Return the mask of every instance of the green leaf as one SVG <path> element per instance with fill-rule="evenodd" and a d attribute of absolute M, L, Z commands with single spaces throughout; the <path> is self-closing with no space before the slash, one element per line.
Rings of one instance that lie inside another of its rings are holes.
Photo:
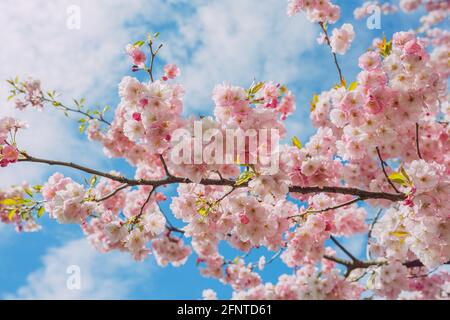
<path fill-rule="evenodd" d="M 205 207 L 200 207 L 197 211 L 201 216 L 206 217 L 210 214 L 209 213 L 210 209 Z"/>
<path fill-rule="evenodd" d="M 295 136 L 292 139 L 292 144 L 299 149 L 303 148 L 302 147 L 302 145 L 299 139 Z"/>
<path fill-rule="evenodd" d="M 97 180 L 97 176 L 95 175 L 93 175 L 90 180 L 90 185 L 93 186 L 96 184 Z"/>
<path fill-rule="evenodd" d="M 257 93 L 264 85 L 264 82 L 259 82 L 257 83 L 251 87 L 249 93 L 253 95 Z"/>
<path fill-rule="evenodd" d="M 0 204 L 2 204 L 6 206 L 10 206 L 15 205 L 18 203 L 17 200 L 13 199 L 4 199 L 0 201 Z"/>
<path fill-rule="evenodd" d="M 367 288 L 370 290 L 374 288 L 375 281 L 376 275 L 376 274 L 374 271 L 370 276 L 367 281 Z"/>
<path fill-rule="evenodd" d="M 44 207 L 40 207 L 37 212 L 38 219 L 39 218 L 43 215 L 43 214 L 45 211 Z"/>
<path fill-rule="evenodd" d="M 79 126 L 79 131 L 81 135 L 84 131 L 86 126 L 84 123 Z"/>
<path fill-rule="evenodd" d="M 348 91 L 352 91 L 356 89 L 358 86 L 358 82 L 356 81 L 354 82 L 353 82 L 349 85 L 348 90 Z"/>
<path fill-rule="evenodd" d="M 24 190 L 31 198 L 33 195 L 33 193 L 31 189 L 26 187 L 25 186 Z"/>
<path fill-rule="evenodd" d="M 156 40 L 159 36 L 161 34 L 159 32 L 155 32 L 153 36 Z"/>
<path fill-rule="evenodd" d="M 235 184 L 237 186 L 241 185 L 247 182 L 255 176 L 255 173 L 252 171 L 243 171 L 238 177 Z"/>
<path fill-rule="evenodd" d="M 311 106 L 310 111 L 312 112 L 314 111 L 319 100 L 319 96 L 318 95 L 314 95 L 313 98 L 310 103 L 310 108 Z"/>
<path fill-rule="evenodd" d="M 136 41 L 133 45 L 135 47 L 142 47 L 143 44 L 144 46 L 145 42 L 141 40 Z"/>
<path fill-rule="evenodd" d="M 388 233 L 391 235 L 393 235 L 397 237 L 398 238 L 402 238 L 406 237 L 410 235 L 411 234 L 403 230 L 396 230 Z"/>
<path fill-rule="evenodd" d="M 11 210 L 10 210 L 8 214 L 8 218 L 11 222 L 12 221 L 17 212 L 17 209 L 15 208 Z"/>
<path fill-rule="evenodd" d="M 42 186 L 40 185 L 37 185 L 33 186 L 33 188 L 36 192 L 40 192 L 42 190 Z"/>
<path fill-rule="evenodd" d="M 400 184 L 404 186 L 406 186 L 408 185 L 405 178 L 401 173 L 395 172 L 388 176 L 389 180 L 393 181 L 394 182 Z"/>
<path fill-rule="evenodd" d="M 412 185 L 412 182 L 409 176 L 406 171 L 403 167 L 402 165 L 400 168 L 400 171 L 404 178 L 405 178 L 409 185 Z"/>

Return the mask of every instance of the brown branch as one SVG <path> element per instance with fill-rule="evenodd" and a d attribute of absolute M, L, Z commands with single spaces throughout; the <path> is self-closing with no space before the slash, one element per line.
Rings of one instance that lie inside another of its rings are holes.
<path fill-rule="evenodd" d="M 53 98 L 50 99 L 45 97 L 43 93 L 42 94 L 41 98 L 40 96 L 41 101 L 46 102 L 52 103 L 55 107 L 58 107 L 64 110 L 69 112 L 81 114 L 81 115 L 85 116 L 91 120 L 96 120 L 102 122 L 110 127 L 111 123 L 104 119 L 102 115 L 101 114 L 98 118 L 90 114 L 79 109 L 75 109 L 67 106 L 61 102 L 57 101 Z M 8 80 L 8 84 L 9 82 L 14 88 L 14 89 L 23 94 L 26 94 L 26 91 L 17 86 L 14 82 Z"/>
<path fill-rule="evenodd" d="M 308 210 L 304 213 L 299 215 L 295 215 L 287 217 L 289 219 L 293 218 L 300 217 L 308 213 L 320 213 L 324 212 L 341 208 L 352 204 L 363 200 L 363 198 L 359 197 L 358 197 L 344 203 L 334 206 L 323 209 L 317 210 Z"/>
<path fill-rule="evenodd" d="M 162 154 L 159 155 L 160 160 L 162 163 L 164 169 L 167 176 L 168 177 L 173 177 L 173 175 L 169 172 L 168 167 Z"/>
<path fill-rule="evenodd" d="M 330 239 L 348 256 L 353 262 L 359 261 L 359 259 L 358 259 L 343 246 L 334 236 L 330 235 Z"/>
<path fill-rule="evenodd" d="M 385 164 L 384 160 L 383 160 L 379 149 L 377 145 L 376 149 L 382 168 L 382 169 L 386 179 L 393 189 L 398 193 L 400 193 L 400 192 L 395 186 L 391 180 L 390 180 L 388 176 L 385 168 Z"/>
<path fill-rule="evenodd" d="M 416 146 L 418 157 L 421 159 L 423 159 L 420 151 L 419 133 L 419 125 L 417 122 L 415 125 L 416 132 L 415 130 L 416 134 Z"/>
<path fill-rule="evenodd" d="M 130 186 L 126 184 L 123 185 L 111 192 L 105 196 L 101 198 L 93 200 L 96 202 L 101 202 L 106 200 L 116 195 L 117 193 L 126 188 Z"/>
<path fill-rule="evenodd" d="M 344 266 L 351 271 L 355 269 L 364 269 L 373 266 L 381 266 L 387 264 L 387 261 L 383 260 L 377 261 L 373 260 L 365 261 L 358 260 L 356 261 L 352 261 L 343 259 L 328 255 L 324 255 L 323 258 L 334 262 L 340 264 Z M 415 260 L 409 261 L 403 263 L 407 268 L 424 267 L 423 263 L 419 259 Z M 449 265 L 450 261 L 448 261 L 442 265 Z"/>
<path fill-rule="evenodd" d="M 24 152 L 20 154 L 24 157 L 18 160 L 20 162 L 25 162 L 42 163 L 46 164 L 73 168 L 88 173 L 107 178 L 111 180 L 120 182 L 129 186 L 148 185 L 155 187 L 172 184 L 181 183 L 195 183 L 188 178 L 174 177 L 169 177 L 159 180 L 151 180 L 141 179 L 137 180 L 127 178 L 123 176 L 111 174 L 90 168 L 71 162 L 67 162 L 44 159 L 30 156 Z M 291 186 L 288 192 L 304 194 L 321 193 L 343 194 L 352 195 L 365 199 L 382 199 L 395 202 L 404 200 L 406 196 L 403 194 L 394 194 L 383 192 L 375 192 L 363 190 L 355 188 L 336 186 L 326 186 L 322 187 L 314 186 L 309 187 Z M 236 186 L 236 181 L 225 179 L 203 179 L 198 183 L 202 185 L 227 186 L 238 188 L 247 187 L 249 183 L 244 183 L 240 185 Z"/>
<path fill-rule="evenodd" d="M 149 202 L 151 198 L 152 195 L 156 189 L 156 187 L 153 187 L 149 193 L 148 196 L 145 201 L 143 205 L 141 206 L 139 214 L 136 217 L 138 220 L 142 215 L 144 211 L 145 207 Z"/>
<path fill-rule="evenodd" d="M 150 66 L 148 70 L 149 75 L 152 83 L 153 81 L 154 83 L 153 71 L 153 67 L 155 58 L 157 55 L 160 49 L 162 48 L 163 44 L 160 44 L 155 52 L 153 49 L 153 43 L 151 40 L 149 43 L 150 53 L 151 51 L 151 57 Z"/>
<path fill-rule="evenodd" d="M 345 84 L 345 79 L 343 75 L 342 71 L 338 62 L 336 53 L 332 51 L 331 51 L 333 56 L 334 62 L 338 71 L 341 85 L 342 84 Z M 332 49 L 331 42 L 326 28 L 325 27 L 323 22 L 319 22 L 319 24 L 321 28 L 324 33 L 326 42 L 328 46 Z"/>

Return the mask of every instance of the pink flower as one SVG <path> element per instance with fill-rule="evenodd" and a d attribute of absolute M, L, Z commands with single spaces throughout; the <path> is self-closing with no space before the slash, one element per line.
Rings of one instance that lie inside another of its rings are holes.
<path fill-rule="evenodd" d="M 411 40 L 406 43 L 403 49 L 405 54 L 407 55 L 411 55 L 419 57 L 422 59 L 428 56 L 427 55 L 427 54 L 423 47 L 414 39 L 415 40 Z"/>
<path fill-rule="evenodd" d="M 332 48 L 332 51 L 341 55 L 345 54 L 355 37 L 355 33 L 352 25 L 345 22 L 340 29 L 333 29 L 332 35 L 330 39 L 330 43 Z"/>
<path fill-rule="evenodd" d="M 382 112 L 384 108 L 382 103 L 377 98 L 370 94 L 366 101 L 365 106 L 364 106 L 367 111 L 372 114 L 378 114 Z"/>
<path fill-rule="evenodd" d="M 134 112 L 132 115 L 132 117 L 135 121 L 140 122 L 142 119 L 141 114 L 137 112 Z"/>
<path fill-rule="evenodd" d="M 173 79 L 181 74 L 181 72 L 177 65 L 173 64 L 168 64 L 164 66 L 164 71 L 166 79 L 164 79 L 162 80 Z"/>
<path fill-rule="evenodd" d="M 137 66 L 142 68 L 145 64 L 146 58 L 145 53 L 138 47 L 133 46 L 129 45 L 128 47 L 127 45 L 127 52 L 130 57 L 131 57 L 133 64 Z"/>
<path fill-rule="evenodd" d="M 362 55 L 359 59 L 359 67 L 365 70 L 370 71 L 376 69 L 378 69 L 381 65 L 381 59 L 380 55 L 376 52 L 366 52 L 366 53 Z"/>
<path fill-rule="evenodd" d="M 17 148 L 10 145 L 7 145 L 1 150 L 2 158 L 10 163 L 13 163 L 17 161 L 19 154 Z"/>
<path fill-rule="evenodd" d="M 242 224 L 248 224 L 250 220 L 249 219 L 244 213 L 242 213 L 239 215 L 239 219 Z"/>

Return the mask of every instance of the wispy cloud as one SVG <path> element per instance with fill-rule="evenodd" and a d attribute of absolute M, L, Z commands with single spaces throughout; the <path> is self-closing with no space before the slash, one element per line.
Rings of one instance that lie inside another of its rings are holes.
<path fill-rule="evenodd" d="M 121 253 L 102 254 L 95 251 L 85 239 L 71 241 L 60 247 L 49 249 L 47 253 L 42 259 L 42 267 L 28 275 L 25 285 L 17 289 L 15 293 L 4 295 L 5 299 L 125 299 L 143 282 L 148 281 L 151 273 L 148 263 L 140 264 L 133 261 L 129 255 Z M 68 267 L 74 265 L 80 267 L 80 290 L 70 290 L 66 284 L 69 276 Z"/>
<path fill-rule="evenodd" d="M 81 140 L 73 122 L 54 110 L 40 113 L 35 110 L 20 112 L 14 110 L 11 102 L 5 102 L 8 94 L 5 80 L 17 75 L 23 78 L 32 76 L 42 80 L 43 88 L 54 89 L 64 94 L 63 101 L 71 102 L 71 97 L 79 98 L 85 96 L 89 105 L 100 103 L 104 105 L 113 102 L 117 94 L 117 83 L 126 71 L 128 65 L 123 49 L 137 28 L 143 29 L 141 15 L 145 12 L 149 18 L 157 15 L 162 2 L 141 0 L 129 2 L 114 0 L 89 1 L 85 0 L 44 1 L 7 0 L 0 3 L 0 18 L 2 25 L 0 40 L 3 44 L 0 59 L 0 79 L 3 83 L 0 87 L 0 116 L 12 115 L 29 122 L 30 128 L 18 135 L 20 146 L 32 154 L 56 159 L 73 160 L 91 165 L 100 163 L 101 148 L 96 147 Z M 29 166 L 20 164 L 20 169 L 2 169 L 0 185 L 3 186 L 14 183 L 19 183 L 26 179 L 34 183 L 42 179 L 48 172 L 47 168 L 42 166 Z M 71 13 L 66 10 L 71 6 L 78 6 L 80 14 L 80 29 L 69 29 L 66 24 Z"/>
<path fill-rule="evenodd" d="M 184 4 L 184 14 L 175 15 L 177 30 L 169 31 L 167 46 L 162 52 L 163 57 L 180 65 L 182 69 L 181 80 L 186 87 L 186 104 L 189 111 L 211 111 L 211 93 L 214 85 L 226 81 L 241 85 L 249 85 L 255 76 L 258 80 L 272 80 L 283 83 L 296 81 L 304 77 L 309 65 L 301 62 L 301 54 L 314 45 L 315 32 L 314 26 L 301 17 L 290 19 L 286 16 L 286 2 L 277 0 L 260 1 L 256 0 L 231 0 L 229 1 L 178 1 Z"/>

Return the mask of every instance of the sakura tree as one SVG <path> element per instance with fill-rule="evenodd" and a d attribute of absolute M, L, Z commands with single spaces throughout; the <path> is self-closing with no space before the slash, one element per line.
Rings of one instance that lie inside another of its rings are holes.
<path fill-rule="evenodd" d="M 43 90 L 38 80 L 8 80 L 16 108 L 53 108 L 74 115 L 88 138 L 101 144 L 106 156 L 125 159 L 136 171 L 132 178 L 117 172 L 105 172 L 75 163 L 34 157 L 20 146 L 20 132 L 26 128 L 25 122 L 9 117 L 0 119 L 0 165 L 20 167 L 21 161 L 66 167 L 86 173 L 84 184 L 57 172 L 41 185 L 22 184 L 0 191 L 0 218 L 3 223 L 16 225 L 17 231 L 39 231 L 39 219 L 44 213 L 61 223 L 79 224 L 92 245 L 101 252 L 116 250 L 128 252 L 138 261 L 154 257 L 159 265 L 181 266 L 189 259 L 196 259 L 200 273 L 206 277 L 212 277 L 233 287 L 233 299 L 359 299 L 365 297 L 388 298 L 449 299 L 450 276 L 445 267 L 450 261 L 450 149 L 448 77 L 450 73 L 450 32 L 436 26 L 450 16 L 449 1 L 400 0 L 400 9 L 409 13 L 423 6 L 427 11 L 417 31 L 399 31 L 390 39 L 374 39 L 372 47 L 362 54 L 357 62 L 361 70 L 355 81 L 347 81 L 339 64 L 339 55 L 345 55 L 355 36 L 355 30 L 349 22 L 331 30 L 340 17 L 340 8 L 329 0 L 289 0 L 287 12 L 290 17 L 302 12 L 322 29 L 317 42 L 329 47 L 337 70 L 338 85 L 312 97 L 310 118 L 317 131 L 303 147 L 298 137 L 286 137 L 285 119 L 295 112 L 295 97 L 289 89 L 275 82 L 253 82 L 247 89 L 222 83 L 213 90 L 214 117 L 182 117 L 184 88 L 174 80 L 181 72 L 175 64 L 165 65 L 162 78 L 155 78 L 154 63 L 162 47 L 156 33 L 127 46 L 126 51 L 131 58 L 133 72 L 145 72 L 149 79 L 143 82 L 133 77 L 124 77 L 119 85 L 120 102 L 111 120 L 106 110 L 87 110 L 82 99 L 69 106 L 61 102 L 55 92 Z M 280 275 L 277 283 L 264 283 L 258 272 L 279 258 L 292 272 Z M 349 251 L 340 239 L 366 233 L 368 244 L 365 259 Z M 161 209 L 161 202 L 167 200 L 164 186 L 177 185 L 177 195 L 171 198 L 170 213 Z M 247 253 L 263 246 L 274 253 L 272 257 L 249 261 Z M 243 253 L 238 258 L 222 256 L 218 245 L 225 242 Z M 377 1 L 369 1 L 353 12 L 357 19 L 369 16 Z M 399 10 L 394 4 L 383 4 L 381 13 L 388 14 Z M 216 299 L 216 293 L 209 289 L 203 292 L 204 299 Z M 341 258 L 330 246 L 331 242 L 347 258 Z M 279 139 L 292 141 L 283 145 Z"/>

